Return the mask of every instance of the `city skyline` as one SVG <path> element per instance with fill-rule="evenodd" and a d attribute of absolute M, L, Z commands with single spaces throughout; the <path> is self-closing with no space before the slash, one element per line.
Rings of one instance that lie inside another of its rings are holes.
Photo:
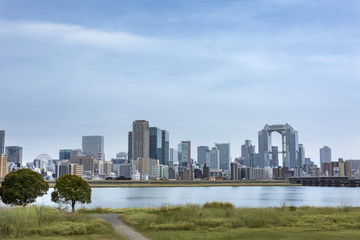
<path fill-rule="evenodd" d="M 6 131 L 5 145 L 23 147 L 23 162 L 31 162 L 38 154 L 46 153 L 56 159 L 59 149 L 81 149 L 81 136 L 104 135 L 105 155 L 108 160 L 120 151 L 127 151 L 128 133 L 131 129 L 131 122 L 136 119 L 146 119 L 154 127 L 167 130 L 170 135 L 170 147 L 174 148 L 183 140 L 191 140 L 192 158 L 196 159 L 196 146 L 211 146 L 215 143 L 231 143 L 231 159 L 241 156 L 241 146 L 247 138 L 258 148 L 257 134 L 265 124 L 290 124 L 299 134 L 298 142 L 305 147 L 305 156 L 319 164 L 319 149 L 328 145 L 332 151 L 332 158 L 360 159 L 360 137 L 356 131 L 360 116 L 358 109 L 360 85 L 360 50 L 358 46 L 360 39 L 360 1 L 350 1 L 263 0 L 255 1 L 180 1 L 176 2 L 160 1 L 104 1 L 44 1 L 0 0 L 0 77 L 4 92 L 0 95 L 2 120 L 0 128 Z M 273 145 L 281 148 L 281 136 L 273 135 Z"/>
<path fill-rule="evenodd" d="M 84 156 L 92 155 L 96 160 L 99 156 L 99 155 L 95 153 L 91 154 L 84 149 L 84 139 L 89 140 L 94 147 L 98 147 L 104 150 L 105 146 L 104 141 L 105 137 L 98 135 L 82 136 L 82 142 L 83 148 L 77 149 L 73 147 L 69 147 L 68 149 L 57 149 L 57 157 L 51 159 L 57 159 L 61 160 L 60 154 L 66 154 L 61 152 L 65 151 L 69 151 L 68 155 L 73 151 L 80 151 L 86 155 Z M 240 155 L 233 157 L 231 154 L 231 149 L 229 146 L 228 153 L 230 154 L 229 158 L 229 164 L 237 158 L 242 157 L 245 161 L 249 161 L 248 157 L 243 155 L 243 151 L 247 152 L 250 150 L 245 150 L 244 147 L 247 144 L 253 147 L 253 153 L 259 154 L 259 148 L 255 145 L 251 145 L 252 143 L 250 139 L 246 139 L 244 143 L 240 146 Z M 134 131 L 134 124 L 140 123 L 141 124 L 146 124 L 149 133 L 149 129 L 155 129 L 160 132 L 159 134 L 162 139 L 163 137 L 164 131 L 167 135 L 167 143 L 169 146 L 169 134 L 166 130 L 162 130 L 156 127 L 150 127 L 150 122 L 143 120 L 134 120 L 132 124 Z M 207 146 L 191 146 L 191 152 L 195 152 L 192 154 L 190 154 L 191 159 L 196 160 L 199 164 L 199 147 L 202 152 L 204 147 L 208 148 L 213 144 L 211 144 Z M 305 159 L 305 157 L 310 159 L 314 162 L 314 159 L 307 155 L 302 155 L 307 152 L 304 148 L 304 144 L 299 144 L 297 152 L 302 152 L 299 154 L 299 158 Z M 126 153 L 132 155 L 134 152 L 130 153 L 122 151 L 116 151 L 115 155 L 111 155 L 106 158 L 102 159 L 109 161 L 109 159 L 115 158 L 120 154 Z M 5 146 L 7 148 L 21 148 L 21 160 L 22 158 L 22 147 L 16 146 L 6 146 L 5 130 L 0 130 L 2 132 L 3 136 L 2 140 L 4 140 Z M 270 145 L 273 149 L 273 151 L 275 147 L 277 149 L 275 150 L 277 158 L 281 157 L 282 153 L 276 150 L 282 146 L 275 145 L 271 145 L 273 141 L 270 141 Z M 319 148 L 320 153 L 319 156 L 319 163 L 315 159 L 315 164 L 318 164 L 320 168 L 322 154 L 322 150 L 325 148 L 332 149 L 327 146 L 322 146 L 324 147 Z M 169 153 L 171 149 L 179 149 L 181 144 L 189 141 L 180 141 L 180 143 L 174 144 L 174 147 L 168 147 Z M 133 131 L 129 131 L 127 138 L 128 143 L 134 144 L 133 141 L 133 136 L 130 140 L 129 135 L 132 136 Z M 213 145 L 215 145 L 217 150 L 218 145 L 229 145 L 232 143 L 220 144 L 214 142 Z M 96 144 L 91 142 L 91 141 L 95 140 L 102 143 L 100 145 Z M 278 127 L 283 125 L 276 124 L 269 127 Z M 33 160 L 29 161 L 24 160 L 24 166 L 28 162 L 33 162 Z M 284 166 L 283 163 L 278 162 L 279 166 Z M 132 149 L 128 144 L 127 148 L 128 150 Z M 348 158 L 348 160 L 353 160 L 358 158 Z M 40 154 L 48 155 L 48 153 L 44 152 Z M 262 133 L 264 130 L 263 128 L 258 134 Z M 270 126 L 266 124 L 265 128 L 266 129 Z M 265 163 L 265 160 L 261 160 L 261 162 Z M 128 156 L 129 160 L 133 158 Z M 293 129 L 287 124 L 283 126 L 288 126 Z M 148 154 L 151 152 L 147 149 Z M 105 154 L 101 155 L 101 156 L 105 157 Z M 273 153 L 269 152 L 270 156 Z M 332 161 L 336 161 L 338 158 L 337 158 Z M 260 167 L 264 167 L 265 166 L 260 165 Z M 340 159 L 344 157 L 339 157 Z M 271 139 L 271 136 L 268 137 Z M 160 158 L 159 160 L 161 160 L 161 156 Z M 179 159 L 179 163 L 181 162 Z M 260 139 L 260 134 L 259 137 Z M 150 137 L 149 140 L 150 142 Z M 280 142 L 275 142 L 278 143 Z M 302 162 L 305 160 L 301 161 Z"/>

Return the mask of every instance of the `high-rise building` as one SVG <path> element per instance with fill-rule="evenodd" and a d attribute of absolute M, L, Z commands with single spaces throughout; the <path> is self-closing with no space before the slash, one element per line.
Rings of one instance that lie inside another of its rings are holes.
<path fill-rule="evenodd" d="M 161 156 L 160 160 L 160 164 L 167 165 L 168 165 L 170 160 L 169 151 L 169 135 L 168 131 L 164 130 L 162 130 L 162 140 L 161 153 L 160 151 Z"/>
<path fill-rule="evenodd" d="M 209 147 L 207 146 L 198 146 L 197 149 L 197 160 L 198 164 L 203 165 L 206 163 L 206 151 L 209 151 Z"/>
<path fill-rule="evenodd" d="M 183 141 L 179 144 L 178 145 L 178 149 L 179 157 L 178 162 L 179 160 L 179 166 L 185 167 L 186 166 L 190 166 L 191 164 L 191 141 Z"/>
<path fill-rule="evenodd" d="M 149 127 L 149 157 L 153 159 L 157 159 L 161 162 L 161 156 L 162 138 L 162 130 L 156 127 Z"/>
<path fill-rule="evenodd" d="M 214 147 L 210 150 L 206 150 L 205 155 L 205 162 L 208 167 L 210 167 L 210 170 L 220 170 L 220 156 L 219 149 L 215 147 Z"/>
<path fill-rule="evenodd" d="M 154 159 L 158 159 L 160 163 L 164 165 L 168 165 L 169 161 L 169 134 L 166 130 L 162 130 L 158 128 L 154 127 L 150 127 L 149 130 L 149 157 Z"/>
<path fill-rule="evenodd" d="M 230 143 L 215 143 L 215 147 L 219 149 L 220 168 L 220 169 L 225 170 L 231 171 L 230 170 L 230 164 L 231 160 L 230 151 Z"/>
<path fill-rule="evenodd" d="M 0 130 L 0 155 L 3 154 L 5 154 L 4 148 L 5 146 L 5 130 Z"/>
<path fill-rule="evenodd" d="M 69 160 L 71 157 L 72 149 L 60 149 L 59 152 L 59 160 Z"/>
<path fill-rule="evenodd" d="M 132 136 L 132 131 L 128 132 L 128 159 L 130 163 L 133 159 L 132 155 L 133 153 L 133 143 L 132 139 L 133 135 Z"/>
<path fill-rule="evenodd" d="M 6 154 L 0 154 L 0 179 L 4 179 L 7 173 L 7 158 Z"/>
<path fill-rule="evenodd" d="M 104 148 L 104 137 L 102 136 L 83 136 L 82 139 L 82 149 L 85 155 L 87 156 L 91 156 L 96 160 L 103 160 L 105 159 Z"/>
<path fill-rule="evenodd" d="M 270 163 L 270 167 L 277 167 L 279 166 L 278 155 L 278 147 L 276 146 L 272 146 L 271 158 Z"/>
<path fill-rule="evenodd" d="M 232 162 L 231 165 L 231 180 L 239 180 L 238 175 L 238 164 L 234 162 Z"/>
<path fill-rule="evenodd" d="M 132 135 L 131 139 L 132 145 L 132 159 L 135 160 L 139 158 L 149 158 L 149 125 L 148 121 L 142 120 L 137 120 L 133 122 L 132 127 Z"/>
<path fill-rule="evenodd" d="M 323 170 L 323 163 L 327 163 L 331 162 L 331 148 L 327 147 L 329 146 L 324 146 L 324 147 L 320 149 L 320 164 L 322 172 Z"/>
<path fill-rule="evenodd" d="M 283 146 L 282 144 L 283 164 L 284 167 L 292 168 L 299 167 L 298 154 L 299 149 L 298 144 L 298 133 L 288 124 L 276 124 L 274 125 L 265 125 L 264 129 L 258 132 L 259 148 L 259 167 L 262 168 L 270 166 L 270 161 L 271 155 L 270 155 L 272 148 L 272 142 L 271 135 L 273 132 L 277 132 L 282 135 L 282 140 Z"/>
<path fill-rule="evenodd" d="M 298 162 L 299 160 L 298 166 L 300 167 L 304 167 L 305 161 L 305 149 L 303 145 L 304 144 L 299 144 L 299 153 Z"/>
<path fill-rule="evenodd" d="M 22 164 L 23 151 L 22 147 L 16 146 L 7 146 L 6 148 L 7 162 L 12 162 L 18 165 L 19 166 L 23 165 Z"/>
<path fill-rule="evenodd" d="M 245 144 L 241 146 L 241 156 L 244 160 L 244 162 L 246 166 L 250 166 L 250 155 L 255 153 L 255 146 L 253 145 L 251 145 L 251 140 L 245 140 Z"/>
<path fill-rule="evenodd" d="M 178 150 L 174 149 L 175 148 L 170 148 L 170 154 L 169 161 L 174 164 L 174 163 L 178 163 L 178 159 L 179 155 Z"/>

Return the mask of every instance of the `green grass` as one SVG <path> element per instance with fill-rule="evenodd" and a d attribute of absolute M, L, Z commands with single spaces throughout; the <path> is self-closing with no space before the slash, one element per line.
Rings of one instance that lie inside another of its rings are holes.
<path fill-rule="evenodd" d="M 100 236 L 105 236 L 109 239 L 119 239 L 119 237 L 114 231 L 110 224 L 102 220 L 96 219 L 80 213 L 70 213 L 49 207 L 39 206 L 29 206 L 27 207 L 22 207 L 4 208 L 0 209 L 0 239 L 20 238 L 31 239 L 96 239 Z"/>
<path fill-rule="evenodd" d="M 327 207 L 320 208 L 314 207 L 297 207 L 291 206 L 287 207 L 259 208 L 236 208 L 230 203 L 207 203 L 203 205 L 169 206 L 158 208 L 145 208 L 123 209 L 113 210 L 119 212 L 123 212 L 121 216 L 124 221 L 145 235 L 155 240 L 170 239 L 300 239 L 360 239 L 360 208 L 350 207 L 331 208 Z"/>

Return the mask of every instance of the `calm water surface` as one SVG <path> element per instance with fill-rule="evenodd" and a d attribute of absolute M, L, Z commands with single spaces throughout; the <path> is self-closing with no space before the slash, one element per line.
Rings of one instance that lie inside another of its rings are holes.
<path fill-rule="evenodd" d="M 139 188 L 135 187 L 125 188 L 92 188 L 92 203 L 83 206 L 88 208 L 99 207 L 121 208 L 130 207 L 156 207 L 164 205 L 181 205 L 189 203 L 196 204 L 201 204 L 211 201 L 219 201 L 230 202 L 239 207 L 257 207 L 280 206 L 285 201 L 286 205 L 301 206 L 360 206 L 360 188 L 334 187 L 319 187 L 283 186 L 279 187 L 271 186 L 264 187 L 260 186 L 244 187 L 244 186 L 239 187 L 159 187 Z M 48 194 L 38 199 L 36 204 L 42 204 L 56 206 L 51 200 L 51 192 L 54 190 L 50 188 Z"/>

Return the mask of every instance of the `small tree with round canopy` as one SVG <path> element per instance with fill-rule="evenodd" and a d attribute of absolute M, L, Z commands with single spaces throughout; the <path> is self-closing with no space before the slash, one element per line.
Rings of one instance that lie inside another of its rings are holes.
<path fill-rule="evenodd" d="M 48 192 L 49 186 L 44 180 L 40 174 L 30 169 L 18 169 L 20 170 L 13 171 L 6 175 L 3 182 L 1 183 L 0 192 L 0 197 L 2 201 L 6 204 L 17 205 L 26 205 L 35 202 L 38 196 L 42 196 Z"/>
<path fill-rule="evenodd" d="M 54 191 L 52 192 L 51 197 L 52 201 L 56 203 L 66 203 L 70 204 L 72 208 L 72 212 L 75 212 L 75 206 L 76 202 L 85 203 L 91 203 L 91 189 L 88 183 L 80 177 L 76 175 L 66 174 L 67 175 L 61 176 L 57 179 L 54 187 Z"/>

